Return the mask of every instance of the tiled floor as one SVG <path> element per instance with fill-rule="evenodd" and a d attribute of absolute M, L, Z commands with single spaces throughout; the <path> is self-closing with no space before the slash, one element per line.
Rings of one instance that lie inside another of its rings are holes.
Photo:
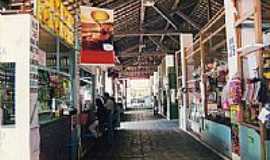
<path fill-rule="evenodd" d="M 102 140 L 98 140 L 96 144 L 89 152 L 85 160 L 221 160 L 221 158 L 216 155 L 212 152 L 203 146 L 191 137 L 185 133 L 180 131 L 176 132 L 177 128 L 177 121 L 167 121 L 167 120 L 154 117 L 151 111 L 145 111 L 139 110 L 141 111 L 130 111 L 126 113 L 125 120 L 121 125 L 121 129 L 116 132 L 115 136 L 114 145 L 110 147 Z"/>

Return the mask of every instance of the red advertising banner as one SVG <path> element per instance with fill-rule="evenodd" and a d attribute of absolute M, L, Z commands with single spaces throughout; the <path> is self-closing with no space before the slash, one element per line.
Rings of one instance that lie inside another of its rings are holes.
<path fill-rule="evenodd" d="M 95 65 L 102 64 L 113 65 L 115 62 L 115 56 L 114 49 L 112 41 L 113 25 L 113 10 L 104 9 L 92 7 L 81 6 L 81 60 L 81 64 L 86 64 Z"/>

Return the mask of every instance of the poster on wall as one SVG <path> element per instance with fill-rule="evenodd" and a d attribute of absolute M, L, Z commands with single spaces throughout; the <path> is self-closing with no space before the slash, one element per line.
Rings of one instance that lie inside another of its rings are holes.
<path fill-rule="evenodd" d="M 115 62 L 115 58 L 114 49 L 112 41 L 113 25 L 113 10 L 101 9 L 102 8 L 89 7 L 81 6 L 81 64 L 92 65 L 100 65 L 98 64 L 113 65 Z"/>

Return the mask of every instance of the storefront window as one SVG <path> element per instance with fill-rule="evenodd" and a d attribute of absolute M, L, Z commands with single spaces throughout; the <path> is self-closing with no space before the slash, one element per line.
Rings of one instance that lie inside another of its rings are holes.
<path fill-rule="evenodd" d="M 15 63 L 0 63 L 0 108 L 1 123 L 4 125 L 8 125 L 15 124 Z"/>

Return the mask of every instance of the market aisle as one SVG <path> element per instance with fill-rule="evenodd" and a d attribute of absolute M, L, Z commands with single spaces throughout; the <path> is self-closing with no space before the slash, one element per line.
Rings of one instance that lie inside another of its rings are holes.
<path fill-rule="evenodd" d="M 121 130 L 118 131 L 116 135 L 116 139 L 113 147 L 107 147 L 100 141 L 91 151 L 88 156 L 85 160 L 179 160 L 222 160 L 219 157 L 186 134 L 180 131 L 176 133 L 177 127 L 177 121 L 168 121 L 164 119 L 158 119 L 152 116 L 153 114 L 149 110 L 131 111 L 126 113 L 125 120 L 121 125 Z"/>

